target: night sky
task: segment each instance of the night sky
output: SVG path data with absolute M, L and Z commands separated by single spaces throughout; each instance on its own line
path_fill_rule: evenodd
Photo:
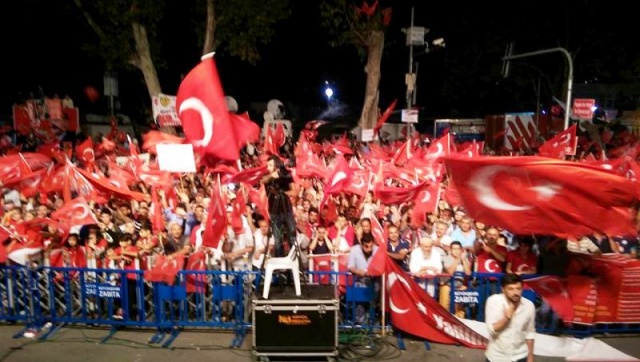
M 574 55 L 575 82 L 597 82 L 627 80 L 634 75 L 632 65 L 638 56 L 637 25 L 629 5 L 603 6 L 601 1 L 582 1 L 560 6 L 551 1 L 480 2 L 464 5 L 457 2 L 437 3 L 417 1 L 395 1 L 392 23 L 387 33 L 380 88 L 381 107 L 397 98 L 404 100 L 404 74 L 408 68 L 408 51 L 401 29 L 409 26 L 411 5 L 415 7 L 415 25 L 431 28 L 426 40 L 445 38 L 446 48 L 419 56 L 418 103 L 435 116 L 446 116 L 453 108 L 470 116 L 487 111 L 488 104 L 495 108 L 513 108 L 517 102 L 511 96 L 531 98 L 530 84 L 511 84 L 499 77 L 505 45 L 516 39 L 516 54 L 563 45 Z M 363 98 L 365 81 L 362 60 L 353 47 L 331 48 L 326 44 L 327 34 L 319 25 L 317 1 L 293 0 L 293 17 L 279 25 L 276 37 L 262 52 L 263 60 L 255 67 L 221 52 L 216 57 L 225 92 L 237 99 L 241 109 L 247 109 L 249 102 L 265 102 L 271 99 L 317 105 L 323 103 L 322 84 L 326 79 L 334 84 L 339 101 L 360 106 Z M 94 86 L 102 93 L 102 66 L 99 60 L 87 58 L 81 44 L 92 36 L 81 22 L 71 1 L 23 0 L 12 3 L 12 10 L 5 9 L 0 16 L 0 30 L 4 47 L 3 58 L 0 115 L 9 115 L 12 103 L 19 97 L 42 87 L 45 94 L 70 94 L 83 111 L 98 110 L 101 104 L 90 104 L 82 92 L 85 86 Z M 175 9 L 163 28 L 168 35 L 163 37 L 167 68 L 159 71 L 164 93 L 175 94 L 182 76 L 198 62 L 201 47 L 193 37 L 193 31 L 180 24 L 180 6 L 193 2 L 167 1 Z M 149 100 L 139 73 L 123 73 L 120 80 L 122 110 L 132 110 Z M 563 77 L 565 62 L 560 54 L 527 59 L 528 67 L 543 75 L 553 81 Z M 550 87 L 545 95 L 559 95 L 559 90 Z M 383 7 L 393 2 L 381 1 Z

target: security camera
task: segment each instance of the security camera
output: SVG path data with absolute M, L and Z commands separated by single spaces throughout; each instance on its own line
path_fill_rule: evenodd
M 444 38 L 440 38 L 433 40 L 432 43 L 434 46 L 441 47 L 445 47 L 445 43 Z

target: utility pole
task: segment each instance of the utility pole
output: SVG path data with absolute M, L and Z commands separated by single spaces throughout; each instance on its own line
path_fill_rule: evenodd
M 571 107 L 572 88 L 573 78 L 573 63 L 571 55 L 565 48 L 559 47 L 555 48 L 540 50 L 532 52 L 514 55 L 509 54 L 502 58 L 506 62 L 502 69 L 506 69 L 506 74 L 508 74 L 508 70 L 509 66 L 508 61 L 515 59 L 551 53 L 554 52 L 560 52 L 566 57 L 568 65 L 567 87 L 566 98 L 566 102 L 564 120 L 564 129 L 566 130 L 569 126 L 569 122 Z M 510 53 L 509 49 L 507 53 Z
M 408 109 L 412 107 L 412 94 L 414 90 L 416 79 L 415 73 L 413 73 L 413 43 L 414 21 L 414 9 L 412 6 L 411 11 L 410 26 L 408 30 L 407 41 L 409 48 L 409 61 L 408 72 L 405 77 L 405 82 L 407 86 L 406 99 L 406 108 Z

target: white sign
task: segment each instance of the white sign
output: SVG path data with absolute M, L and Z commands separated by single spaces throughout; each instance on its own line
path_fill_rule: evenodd
M 177 127 L 181 126 L 181 122 L 178 116 L 176 109 L 176 96 L 172 96 L 163 94 L 161 94 L 152 97 L 152 108 L 154 120 L 155 120 L 159 127 Z
M 164 171 L 175 172 L 196 172 L 196 168 L 193 147 L 191 144 L 157 144 L 156 147 L 159 169 Z
M 404 123 L 418 123 L 418 117 L 419 111 L 415 109 L 403 109 L 401 115 L 401 121 Z
M 364 142 L 369 142 L 374 140 L 374 130 L 372 129 L 362 129 L 361 132 L 361 141 Z

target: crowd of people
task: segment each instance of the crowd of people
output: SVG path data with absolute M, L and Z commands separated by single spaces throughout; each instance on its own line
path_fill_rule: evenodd
M 411 221 L 413 203 L 383 204 L 371 189 L 361 196 L 342 192 L 323 204 L 325 186 L 321 180 L 294 181 L 288 168 L 295 167 L 294 144 L 288 141 L 280 156 L 262 154 L 260 145 L 243 150 L 240 165 L 244 169 L 267 165 L 265 176 L 253 187 L 266 186 L 270 209 L 266 216 L 253 202 L 247 202 L 238 221 L 231 202 L 242 194 L 242 200 L 250 200 L 246 185 L 230 184 L 221 186 L 227 203 L 228 227 L 215 248 L 210 248 L 203 238 L 214 177 L 203 167 L 198 172 L 181 175 L 173 174 L 170 188 L 158 189 L 155 198 L 149 184 L 139 180 L 129 185 L 131 190 L 142 193 L 144 197 L 138 200 L 113 196 L 105 200 L 89 199 L 90 212 L 95 215 L 96 223 L 75 226 L 68 230 L 62 230 L 55 221 L 43 224 L 41 232 L 23 234 L 19 225 L 30 220 L 51 220 L 51 214 L 66 204 L 62 193 L 25 197 L 19 190 L 3 187 L 1 224 L 6 236 L 1 245 L 7 256 L 1 263 L 40 262 L 45 266 L 150 270 L 158 256 L 173 258 L 179 255 L 186 257 L 203 249 L 211 256 L 211 268 L 221 267 L 230 270 L 262 270 L 265 258 L 285 255 L 294 244 L 299 250 L 303 267 L 321 269 L 313 260 L 322 255 L 336 255 L 341 270 L 351 272 L 359 283 L 369 283 L 368 264 L 379 247 L 384 246 L 388 255 L 406 271 L 421 281 L 427 292 L 434 296 L 437 288 L 441 304 L 449 309 L 450 286 L 465 289 L 465 276 L 475 272 L 566 275 L 569 253 L 621 253 L 637 257 L 638 235 L 585 235 L 582 239 L 569 240 L 543 235 L 513 235 L 509 231 L 473 218 L 463 207 L 440 199 L 435 210 L 428 213 L 422 225 Z M 368 144 L 350 140 L 351 155 L 345 155 L 349 161 L 368 151 Z M 385 244 L 373 235 L 372 224 L 379 224 L 385 231 L 387 239 Z M 98 169 L 105 175 L 109 175 L 114 164 L 97 161 Z M 11 256 L 21 249 L 32 250 L 23 260 Z M 329 165 L 335 157 L 326 153 L 325 160 Z M 454 284 L 446 277 L 457 274 Z M 134 147 L 122 141 L 123 148 Z M 76 154 L 70 157 L 80 165 Z

